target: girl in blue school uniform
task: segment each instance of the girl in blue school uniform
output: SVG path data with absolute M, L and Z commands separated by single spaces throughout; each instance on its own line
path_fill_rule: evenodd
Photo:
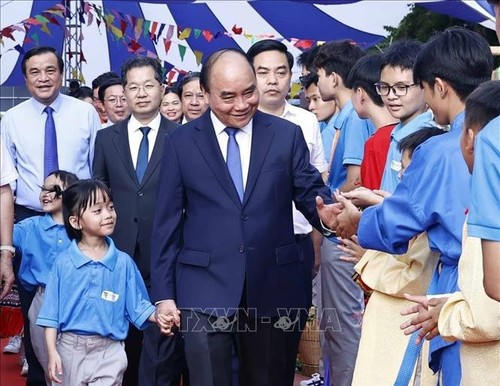
M 30 339 L 36 357 L 46 372 L 48 360 L 43 329 L 35 324 L 44 296 L 44 291 L 52 265 L 57 255 L 69 247 L 70 242 L 63 223 L 62 194 L 65 189 L 79 179 L 75 174 L 62 170 L 57 170 L 50 173 L 44 181 L 39 198 L 44 215 L 31 217 L 15 224 L 13 232 L 13 244 L 22 256 L 19 271 L 19 278 L 21 283 L 27 290 L 36 292 L 31 304 L 27 305 L 29 333 L 25 338 Z M 46 373 L 47 385 L 51 384 Z
M 71 241 L 69 248 L 58 256 L 53 265 L 45 291 L 48 301 L 44 302 L 36 323 L 44 327 L 48 354 L 48 373 L 51 381 L 69 386 L 96 382 L 100 385 L 121 385 L 127 362 L 123 341 L 127 335 L 129 322 L 142 330 L 155 321 L 155 307 L 150 303 L 143 280 L 132 258 L 116 248 L 111 238 L 116 222 L 116 216 L 110 191 L 102 182 L 95 180 L 81 180 L 67 189 L 63 196 L 63 214 L 65 226 Z

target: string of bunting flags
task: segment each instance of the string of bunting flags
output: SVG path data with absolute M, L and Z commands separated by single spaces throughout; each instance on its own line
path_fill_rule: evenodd
M 103 26 L 116 43 L 125 45 L 130 53 L 143 55 L 154 58 L 158 58 L 157 53 L 145 48 L 144 39 L 149 39 L 155 44 L 157 49 L 161 45 L 167 57 L 173 46 L 176 46 L 182 63 L 189 47 L 183 42 L 192 37 L 196 39 L 203 38 L 209 43 L 223 37 L 232 38 L 236 35 L 242 35 L 252 43 L 256 41 L 269 38 L 282 41 L 287 39 L 270 34 L 256 34 L 246 31 L 234 24 L 231 31 L 222 30 L 216 31 L 182 26 L 159 22 L 123 13 L 115 9 L 108 10 L 91 2 L 84 1 L 77 16 L 83 25 L 89 26 L 95 23 L 99 29 Z M 64 30 L 66 40 L 70 34 L 66 21 L 70 11 L 63 4 L 59 3 L 37 15 L 3 28 L 0 32 L 0 44 L 3 49 L 5 39 L 17 40 L 14 35 L 15 31 L 25 32 L 23 44 L 19 44 L 0 53 L 0 57 L 8 51 L 15 50 L 24 55 L 23 45 L 31 42 L 38 45 L 40 33 L 51 35 L 51 26 L 55 26 Z M 290 38 L 289 42 L 298 48 L 304 50 L 322 42 L 306 39 Z M 177 74 L 186 74 L 186 70 L 173 67 L 164 61 L 164 68 L 171 68 L 165 78 L 169 84 Z M 204 52 L 193 49 L 192 53 L 198 66 L 202 63 Z M 74 73 L 73 78 L 85 83 L 84 75 Z M 84 52 L 78 52 L 79 60 L 86 63 Z M 85 39 L 82 32 L 78 39 Z

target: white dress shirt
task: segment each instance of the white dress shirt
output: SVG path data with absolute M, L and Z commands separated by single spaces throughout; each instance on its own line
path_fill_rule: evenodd
M 150 159 L 155 143 L 159 129 L 161 121 L 161 116 L 159 112 L 149 123 L 145 124 L 140 123 L 132 114 L 128 122 L 128 127 L 127 125 L 130 150 L 131 157 L 135 169 L 136 167 L 137 161 L 140 144 L 143 138 L 143 134 L 140 129 L 142 127 L 150 127 L 151 129 L 147 135 L 149 147 L 148 148 L 148 160 Z
M 310 154 L 310 162 L 321 174 L 329 168 L 325 158 L 323 145 L 318 120 L 314 114 L 302 108 L 294 106 L 285 101 L 285 107 L 281 118 L 285 119 L 299 126 L 300 126 Z M 312 227 L 304 216 L 296 209 L 293 203 L 293 211 L 294 233 L 297 234 L 306 234 L 312 232 Z
M 13 182 L 17 179 L 18 175 L 8 151 L 0 139 L 0 145 L 1 149 L 0 150 L 1 161 L 0 170 L 0 186 L 4 186 Z
M 236 132 L 235 137 L 239 147 L 242 169 L 243 186 L 246 187 L 249 168 L 251 150 L 252 132 L 253 118 L 248 124 Z M 225 130 L 227 126 L 222 123 L 215 115 L 212 111 L 210 114 L 213 126 L 224 160 L 227 158 L 227 146 L 229 137 Z

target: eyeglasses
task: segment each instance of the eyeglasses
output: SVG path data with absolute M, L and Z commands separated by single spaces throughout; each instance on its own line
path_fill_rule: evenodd
M 408 85 L 400 83 L 394 85 L 390 85 L 385 83 L 375 83 L 376 90 L 379 95 L 384 96 L 389 96 L 391 89 L 394 94 L 394 95 L 399 97 L 407 95 L 409 88 L 420 85 L 419 83 L 415 83 Z
M 119 97 L 111 96 L 104 100 L 106 101 L 113 106 L 118 104 L 119 101 L 121 104 L 125 104 L 127 101 L 125 97 L 123 96 Z
M 138 94 L 141 89 L 145 91 L 144 92 L 148 93 L 152 92 L 155 88 L 159 86 L 159 84 L 157 84 L 147 83 L 142 86 L 136 85 L 132 85 L 127 87 L 126 90 L 131 93 L 134 94 Z

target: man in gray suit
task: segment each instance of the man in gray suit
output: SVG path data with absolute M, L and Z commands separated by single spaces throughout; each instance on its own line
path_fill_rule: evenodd
M 158 61 L 145 57 L 133 57 L 122 64 L 122 78 L 125 96 L 132 115 L 123 121 L 100 131 L 96 139 L 93 167 L 93 176 L 104 181 L 111 189 L 117 214 L 117 223 L 113 238 L 118 248 L 132 256 L 137 264 L 149 291 L 150 285 L 150 245 L 164 139 L 167 133 L 173 130 L 178 125 L 160 116 L 159 107 L 163 93 L 162 76 L 162 69 Z M 182 338 L 178 336 L 163 336 L 156 326 L 151 326 L 142 333 L 132 327 L 125 343 L 129 364 L 124 380 L 124 385 L 157 386 L 179 385 L 183 364 Z

